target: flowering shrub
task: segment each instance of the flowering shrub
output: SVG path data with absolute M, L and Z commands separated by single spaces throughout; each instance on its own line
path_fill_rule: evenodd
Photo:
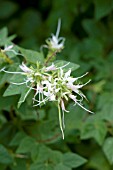
M 76 70 L 76 66 L 74 69 L 74 63 L 72 68 L 69 62 L 63 61 L 67 63 L 66 64 L 58 67 L 57 65 L 58 63 L 54 64 L 54 60 L 51 65 L 51 60 L 56 56 L 58 52 L 61 52 L 64 47 L 64 38 L 62 37 L 58 37 L 60 32 L 61 20 L 59 20 L 56 35 L 52 34 L 52 38 L 48 38 L 47 41 L 47 45 L 42 46 L 48 48 L 48 52 L 47 57 L 45 57 L 45 62 L 43 58 L 43 62 L 45 63 L 40 62 L 37 58 L 34 64 L 32 66 L 31 62 L 29 67 L 25 64 L 23 63 L 19 66 L 21 70 L 22 71 L 14 72 L 7 71 L 4 66 L 4 68 L 1 68 L 1 72 L 9 73 L 19 75 L 17 74 L 22 75 L 22 82 L 11 82 L 11 84 L 18 85 L 20 86 L 24 84 L 26 85 L 27 90 L 22 100 L 19 101 L 19 106 L 24 102 L 26 98 L 32 90 L 34 91 L 34 95 L 32 99 L 33 101 L 33 106 L 40 106 L 44 104 L 46 104 L 47 101 L 51 101 L 56 103 L 58 108 L 59 116 L 59 120 L 60 128 L 62 132 L 62 136 L 64 140 L 64 134 L 63 129 L 65 128 L 64 117 L 64 112 L 69 112 L 69 111 L 65 109 L 65 101 L 69 101 L 69 99 L 73 100 L 75 104 L 79 106 L 85 110 L 91 113 L 93 113 L 92 112 L 85 108 L 81 103 L 84 98 L 86 99 L 86 96 L 79 90 L 85 85 L 90 82 L 90 80 L 84 84 L 79 83 L 78 80 L 79 79 L 86 75 L 86 74 L 79 77 L 73 78 L 75 77 L 71 76 L 72 69 Z M 21 55 L 21 54 L 17 53 L 13 48 L 13 45 L 11 44 L 8 46 L 5 44 L 6 47 L 2 50 L 0 51 L 5 55 L 6 52 L 12 52 L 17 55 Z M 23 54 L 22 54 L 23 57 L 25 55 Z M 80 97 L 78 100 L 78 96 Z M 17 77 L 16 76 L 15 81 Z M 39 56 L 40 58 L 40 53 Z M 33 57 L 35 56 L 30 56 Z
M 109 170 L 113 169 L 113 152 L 112 148 L 113 144 L 113 76 L 113 42 L 112 1 L 100 0 L 91 1 L 69 0 L 61 1 L 63 0 L 53 1 L 48 0 L 34 1 L 27 1 L 1 0 L 0 7 L 0 170 L 91 170 Z M 62 19 L 62 25 L 60 18 Z M 16 34 L 17 36 L 11 34 Z

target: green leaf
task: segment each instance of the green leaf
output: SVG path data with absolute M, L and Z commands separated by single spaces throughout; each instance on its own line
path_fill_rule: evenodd
M 71 168 L 62 164 L 63 163 L 61 163 L 57 165 L 54 170 L 71 170 Z
M 6 36 L 8 36 L 8 30 L 5 26 L 4 28 L 0 29 L 0 46 L 3 46 L 9 43 L 10 42 L 10 38 Z
M 93 150 L 93 154 L 90 155 L 90 158 L 88 162 L 88 166 L 90 169 L 90 167 L 95 169 L 98 170 L 109 170 L 110 169 L 110 165 L 105 156 L 103 153 L 104 152 L 100 149 L 102 148 L 98 148 Z
M 14 84 L 10 84 L 3 95 L 4 96 L 9 96 L 19 94 L 21 95 L 19 100 L 18 103 L 18 108 L 19 108 L 31 91 L 32 90 L 25 85 L 27 84 L 18 85 Z M 16 83 L 21 83 L 25 81 L 24 78 L 26 77 L 24 75 L 18 74 L 17 76 L 17 74 L 13 76 L 12 77 L 10 80 L 11 82 Z
M 107 31 L 103 23 L 95 21 L 95 20 L 90 19 L 86 19 L 84 20 L 83 20 L 82 24 L 85 30 L 90 36 L 91 37 L 98 39 L 99 39 L 99 42 L 100 40 L 102 44 L 106 39 L 108 35 L 107 36 Z M 104 36 L 101 36 L 102 35 Z
M 103 150 L 110 164 L 113 164 L 113 137 L 110 137 L 106 139 L 103 146 Z
M 65 153 L 63 156 L 63 161 L 64 165 L 68 166 L 72 168 L 76 168 L 82 165 L 88 161 L 84 158 L 76 154 L 72 153 Z
M 41 18 L 40 14 L 38 10 L 35 10 L 31 8 L 26 8 L 26 11 L 25 9 L 23 14 L 22 12 L 22 17 L 20 19 L 20 26 L 18 30 L 18 35 L 22 37 L 25 39 L 22 40 L 24 41 L 28 41 L 27 44 L 26 48 L 27 46 L 28 48 L 28 44 L 30 48 L 31 48 L 33 44 L 32 44 L 33 42 L 31 41 L 36 41 L 37 43 L 37 38 L 36 33 L 40 26 L 41 22 Z M 27 37 L 27 39 L 24 38 L 25 37 Z M 39 36 L 38 33 L 37 35 Z M 35 47 L 37 44 L 36 42 L 36 44 Z
M 1 109 L 8 111 L 10 111 L 11 107 L 15 105 L 16 103 L 17 105 L 18 97 L 18 96 L 11 97 L 13 96 L 4 97 L 0 95 L 0 110 L 3 110 Z
M 21 90 L 22 92 L 24 88 L 25 89 L 26 86 L 24 85 L 18 85 L 10 84 L 6 90 L 3 96 L 8 96 L 12 95 L 21 94 Z M 11 74 L 14 75 L 10 78 L 10 82 L 16 83 L 20 83 L 26 81 L 24 80 L 25 76 L 20 74 L 16 75 L 18 74 Z M 7 73 L 6 75 L 8 76 L 10 74 Z M 9 69 L 8 71 L 10 71 Z M 18 69 L 17 70 L 18 72 Z
M 100 95 L 98 99 L 99 99 L 98 102 L 98 108 L 99 112 L 97 116 L 98 116 L 98 118 L 102 120 L 106 120 L 110 122 L 112 122 L 113 120 L 113 103 L 112 105 L 113 101 L 113 92 L 106 92 L 106 91 Z
M 9 164 L 13 162 L 13 159 L 7 150 L 4 146 L 0 144 L 0 163 L 5 164 Z
M 5 92 L 3 96 L 5 96 L 3 97 L 13 95 L 20 94 L 20 89 L 23 87 L 12 85 L 13 84 L 9 85 Z
M 83 120 L 85 115 L 84 114 L 84 110 L 80 110 L 82 109 L 77 106 L 73 106 L 72 102 L 67 108 L 67 109 L 69 112 L 70 113 L 65 113 L 65 121 L 66 129 L 65 129 L 67 133 L 68 130 L 68 132 L 72 131 L 76 129 L 81 129 L 81 128 L 83 125 Z
M 98 58 L 101 56 L 103 56 L 103 46 L 102 42 L 99 42 L 101 41 L 92 37 L 88 38 L 86 38 L 78 45 L 79 51 L 79 52 L 83 57 L 84 55 L 84 58 L 88 60 L 90 62 L 89 58 L 91 59 L 92 57 L 95 62 L 95 56 L 98 56 Z M 90 67 L 92 65 L 88 63 Z M 96 51 L 95 49 L 96 46 Z M 82 61 L 81 62 L 82 64 Z M 86 63 L 85 64 L 86 66 Z
M 4 19 L 8 18 L 16 11 L 18 7 L 17 4 L 14 3 L 9 1 L 3 1 L 2 3 L 1 1 L 0 10 L 0 19 Z
M 21 142 L 19 146 L 16 151 L 16 153 L 26 153 L 30 152 L 31 153 L 33 149 L 34 148 L 38 145 L 37 144 L 34 138 L 27 136 L 29 137 L 25 137 Z
M 38 115 L 36 109 L 35 111 L 35 107 L 34 109 L 32 105 L 30 105 L 30 106 L 25 103 L 27 102 L 23 103 L 23 105 L 19 108 L 16 109 L 16 114 L 23 120 L 38 120 Z M 20 106 L 20 103 L 19 104 Z
M 73 71 L 79 68 L 79 65 L 74 63 L 72 63 L 67 61 L 64 61 L 64 60 L 56 60 L 54 63 L 57 67 L 63 67 L 63 69 L 64 71 L 68 71 L 70 68 Z M 64 68 L 63 66 L 65 66 Z M 65 66 L 66 65 L 66 66 Z
M 33 150 L 32 154 L 32 158 L 35 163 L 43 163 L 48 161 L 48 159 L 51 163 L 52 161 L 52 164 L 56 164 L 62 161 L 62 153 L 61 152 L 52 150 L 44 145 L 38 145 L 37 152 L 36 151 L 34 152 Z
M 5 26 L 4 28 L 0 29 L 0 40 L 2 40 L 2 39 L 7 37 L 8 35 L 8 30 Z
M 111 0 L 106 0 L 108 1 L 104 0 L 94 0 L 95 6 L 95 17 L 96 19 L 100 19 L 104 17 L 110 13 L 112 11 L 113 7 L 113 1 Z
M 22 159 L 16 158 L 15 163 L 10 166 L 11 170 L 27 170 L 27 164 L 25 159 Z
M 104 140 L 107 133 L 107 128 L 104 122 L 102 121 L 96 120 L 90 121 L 90 120 L 86 122 L 83 126 L 81 132 L 81 139 L 86 139 L 93 138 L 97 141 L 99 145 L 102 145 Z
M 27 61 L 31 63 L 36 64 L 38 62 L 43 63 L 44 62 L 44 58 L 43 53 L 31 50 L 23 49 L 24 48 L 19 48 L 19 49 L 24 56 Z
M 23 139 L 24 138 L 26 137 L 24 136 L 28 136 L 23 132 L 17 132 L 16 134 L 11 141 L 9 145 L 12 146 L 18 146 Z
M 25 86 L 27 85 L 23 85 L 20 90 L 21 96 L 18 102 L 18 109 L 25 100 L 31 91 L 31 89 L 27 87 Z
M 51 165 L 50 165 L 47 163 L 43 164 L 45 163 L 41 164 L 37 163 L 39 164 L 31 164 L 30 169 L 31 170 L 53 170 L 55 168 Z

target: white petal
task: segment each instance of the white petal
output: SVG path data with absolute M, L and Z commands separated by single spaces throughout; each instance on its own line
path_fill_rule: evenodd
M 69 96 L 76 104 L 77 101 L 76 96 L 70 94 Z
M 52 62 L 52 65 L 48 67 L 46 67 L 45 71 L 49 71 L 56 70 L 56 68 L 54 64 Z
M 67 80 L 69 83 L 74 83 L 77 79 L 76 78 L 68 77 Z
M 69 77 L 71 73 L 71 69 L 65 73 L 64 77 L 67 78 Z
M 56 36 L 54 35 L 52 35 L 52 41 L 54 44 L 58 44 L 58 40 Z
M 50 96 L 50 101 L 55 101 L 56 99 L 55 100 L 55 95 L 54 94 Z
M 27 67 L 23 62 L 21 66 L 20 64 L 20 67 L 24 72 L 29 73 L 32 71 L 31 69 Z

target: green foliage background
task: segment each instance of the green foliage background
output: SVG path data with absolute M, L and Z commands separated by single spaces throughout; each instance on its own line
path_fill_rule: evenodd
M 72 74 L 76 76 L 89 72 L 87 79 L 92 79 L 91 83 L 85 88 L 83 90 L 90 102 L 85 103 L 86 107 L 95 112 L 95 115 L 90 115 L 80 108 L 74 107 L 72 102 L 67 107 L 70 112 L 65 114 L 65 122 L 66 126 L 65 133 L 65 140 L 62 140 L 61 134 L 59 128 L 57 108 L 51 103 L 41 108 L 33 108 L 30 95 L 26 101 L 18 110 L 17 106 L 17 102 L 20 96 L 20 89 L 14 89 L 14 95 L 4 97 L 3 95 L 10 81 L 11 76 L 0 72 L 0 170 L 69 170 L 73 169 L 82 170 L 109 170 L 113 169 L 113 0 L 53 0 L 41 0 L 37 1 L 17 0 L 0 0 L 0 46 L 3 46 L 4 41 L 6 42 L 13 38 L 11 35 L 17 35 L 13 41 L 15 43 L 22 47 L 39 51 L 41 45 L 45 43 L 45 39 L 53 32 L 54 33 L 56 29 L 58 18 L 61 18 L 62 22 L 62 26 L 60 35 L 66 38 L 65 48 L 62 54 L 58 56 L 58 59 L 68 60 L 80 65 L 80 68 Z M 16 69 L 16 64 L 11 64 L 10 68 L 12 71 Z M 15 63 L 22 61 L 22 57 L 14 59 Z M 7 38 L 8 33 L 6 28 L 2 29 L 5 25 L 8 29 L 10 38 Z

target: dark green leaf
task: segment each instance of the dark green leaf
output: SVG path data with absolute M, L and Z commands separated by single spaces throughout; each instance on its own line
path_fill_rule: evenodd
M 112 11 L 113 7 L 113 1 L 111 0 L 106 0 L 108 1 L 104 0 L 94 0 L 95 6 L 95 17 L 96 19 L 100 19 L 104 17 L 110 13 Z
M 32 164 L 30 168 L 30 170 L 53 170 L 54 167 L 50 165 L 47 163 L 43 164 L 45 163 L 41 164 Z
M 65 153 L 63 156 L 63 161 L 64 165 L 68 166 L 72 168 L 76 168 L 82 165 L 88 161 L 84 158 L 76 154 L 72 153 Z
M 94 121 L 90 121 L 86 122 L 82 128 L 81 135 L 81 139 L 95 138 L 94 139 L 100 144 L 98 145 L 102 145 L 106 135 L 107 131 L 107 129 L 105 123 L 103 121 L 93 120 Z
M 0 19 L 3 19 L 8 18 L 16 11 L 18 7 L 17 4 L 14 3 L 9 1 L 3 1 L 2 3 L 1 1 L 0 10 Z
M 25 137 L 21 142 L 17 150 L 16 149 L 16 153 L 26 153 L 30 152 L 31 153 L 34 147 L 36 147 L 37 144 L 34 138 L 29 137 Z
M 113 164 L 113 138 L 111 137 L 110 137 L 106 139 L 103 146 L 103 150 L 110 164 Z
M 7 150 L 3 145 L 0 145 L 0 163 L 7 164 L 11 164 L 13 162 L 13 158 L 12 157 Z
M 55 170 L 71 170 L 71 168 L 62 164 L 61 162 L 60 164 L 58 164 L 55 168 Z
M 31 50 L 23 49 L 24 48 L 19 48 L 19 49 L 24 56 L 27 61 L 31 63 L 36 64 L 38 62 L 43 63 L 44 62 L 44 58 L 43 53 Z

